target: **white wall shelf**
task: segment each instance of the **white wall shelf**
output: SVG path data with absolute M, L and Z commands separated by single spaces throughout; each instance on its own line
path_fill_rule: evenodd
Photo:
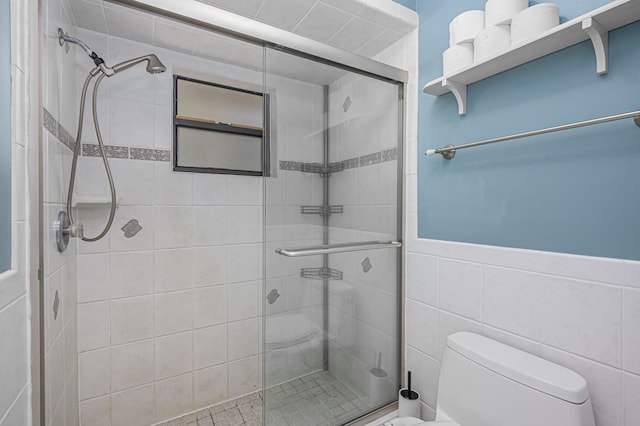
M 564 23 L 536 37 L 513 46 L 509 49 L 495 54 L 446 76 L 441 77 L 426 84 L 423 89 L 424 93 L 437 96 L 452 92 L 457 100 L 460 115 L 465 115 L 467 107 L 467 85 L 471 84 L 571 46 L 591 38 L 593 44 L 596 58 L 596 72 L 601 75 L 606 74 L 608 70 L 608 32 L 636 21 L 640 19 L 640 0 L 616 0 L 602 7 Z

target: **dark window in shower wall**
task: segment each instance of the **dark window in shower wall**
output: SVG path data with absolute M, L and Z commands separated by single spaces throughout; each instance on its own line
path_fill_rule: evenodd
M 174 147 L 173 158 L 175 171 L 263 176 L 269 176 L 268 105 L 268 95 L 250 90 L 174 75 Z
M 0 1 L 0 273 L 11 268 L 11 146 L 11 34 L 10 1 Z

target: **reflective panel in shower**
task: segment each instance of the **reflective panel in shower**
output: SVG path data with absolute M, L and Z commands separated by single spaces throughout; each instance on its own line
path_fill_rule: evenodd
M 399 175 L 402 166 L 401 115 L 402 85 L 295 56 L 281 50 L 267 49 L 265 88 L 271 95 L 271 110 L 276 112 L 271 137 L 277 172 L 265 180 L 265 295 L 277 291 L 281 297 L 265 301 L 264 344 L 264 420 L 266 425 L 339 425 L 347 423 L 394 401 L 399 387 L 399 275 L 400 251 L 395 244 L 359 244 L 374 241 L 398 241 L 400 237 Z M 332 246 L 337 244 L 342 252 L 299 257 L 286 257 L 297 248 Z M 363 247 L 382 247 L 364 251 Z

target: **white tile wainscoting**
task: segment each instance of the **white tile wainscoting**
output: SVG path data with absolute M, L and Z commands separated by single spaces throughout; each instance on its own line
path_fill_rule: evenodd
M 605 426 L 631 426 L 640 424 L 640 407 L 638 403 L 638 389 L 640 385 L 640 348 L 638 328 L 640 321 L 640 262 L 420 239 L 412 238 L 407 242 L 406 277 L 406 368 L 414 372 L 415 385 L 421 394 L 425 419 L 434 417 L 438 375 L 446 338 L 449 334 L 459 331 L 477 332 L 565 366 L 583 375 L 589 383 L 597 424 Z

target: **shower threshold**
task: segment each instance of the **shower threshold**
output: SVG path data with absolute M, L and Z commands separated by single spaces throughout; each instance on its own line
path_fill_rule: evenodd
M 157 424 L 156 426 L 263 426 L 263 408 L 266 400 L 265 426 L 337 426 L 348 422 L 370 411 L 372 407 L 328 371 L 320 371 L 271 387 L 262 392 L 256 392 L 240 398 L 215 405 L 187 415 Z

